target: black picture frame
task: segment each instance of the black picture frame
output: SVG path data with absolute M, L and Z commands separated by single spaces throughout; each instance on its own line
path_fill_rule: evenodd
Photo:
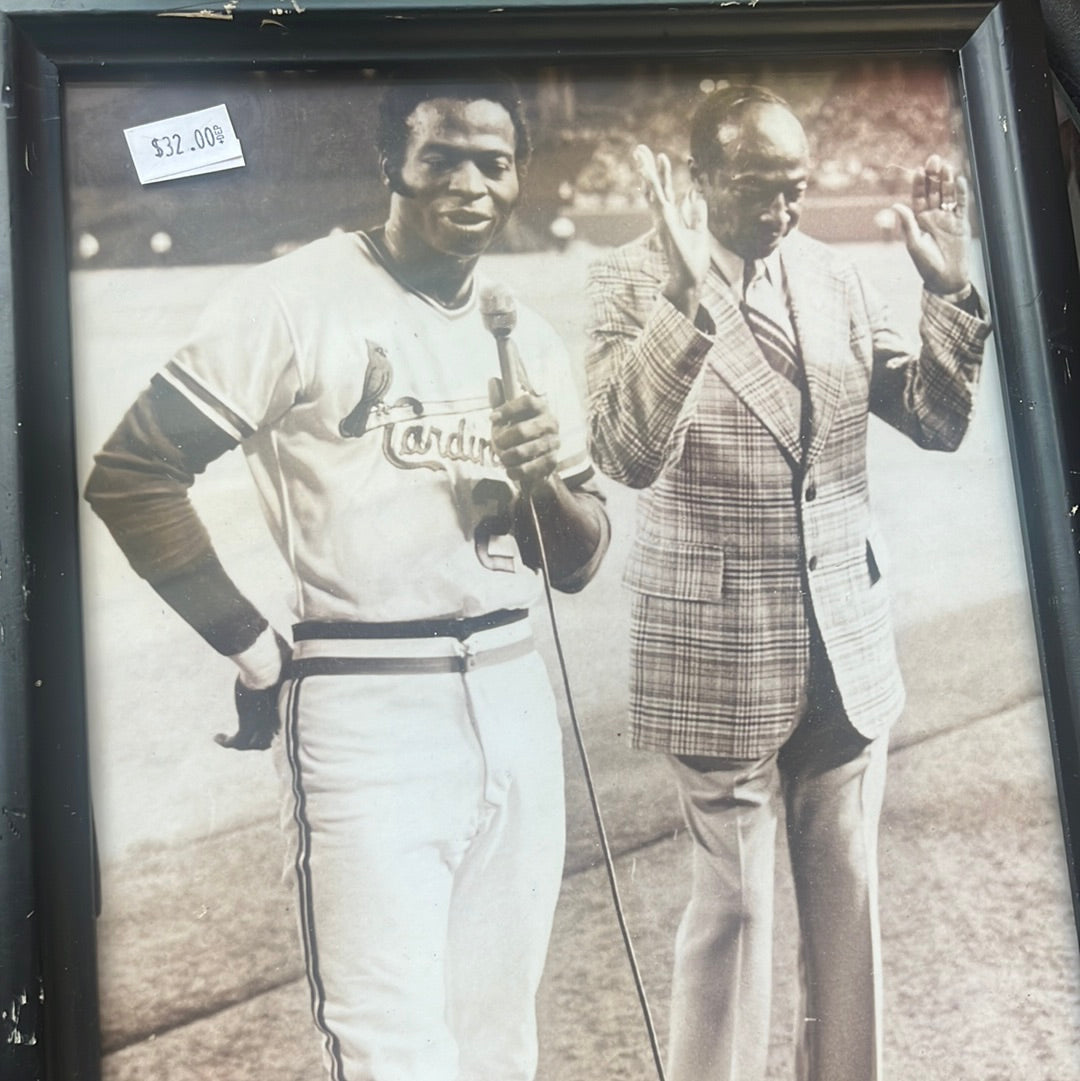
M 1080 504 L 1080 285 L 1067 214 L 1038 0 L 872 2 L 868 0 L 697 4 L 504 0 L 499 7 L 466 0 L 447 10 L 416 0 L 375 5 L 353 0 L 320 0 L 278 8 L 172 6 L 159 0 L 102 0 L 58 6 L 5 0 L 0 24 L 4 157 L 0 196 L 10 209 L 0 228 L 0 597 L 0 1001 L 20 1003 L 19 1038 L 0 1043 L 0 1073 L 9 1078 L 93 1079 L 99 1075 L 95 941 L 95 862 L 87 772 L 70 327 L 65 306 L 67 259 L 60 97 L 63 80 L 91 71 L 142 72 L 320 65 L 392 60 L 496 58 L 505 62 L 549 56 L 623 59 L 663 52 L 668 56 L 727 55 L 754 48 L 773 55 L 944 52 L 957 57 L 992 289 L 990 304 L 1006 384 L 1009 420 L 1074 903 L 1078 894 L 1075 839 L 1080 827 L 1080 600 L 1075 507 Z

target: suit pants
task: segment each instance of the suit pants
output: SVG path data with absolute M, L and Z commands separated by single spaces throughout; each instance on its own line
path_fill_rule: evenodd
M 691 897 L 676 934 L 668 1081 L 763 1081 L 769 1044 L 776 833 L 781 805 L 786 813 L 786 830 L 799 916 L 801 999 L 796 1025 L 796 1070 L 799 1081 L 881 1081 L 882 993 L 877 888 L 877 841 L 887 756 L 887 736 L 868 742 L 847 723 L 826 661 L 814 664 L 808 705 L 781 750 L 756 761 L 672 758 L 682 809 L 693 843 Z

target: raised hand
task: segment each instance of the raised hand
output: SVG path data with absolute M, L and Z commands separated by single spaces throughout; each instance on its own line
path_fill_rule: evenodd
M 968 186 L 964 177 L 954 175 L 953 167 L 936 155 L 930 155 L 923 167 L 916 169 L 913 176 L 911 206 L 896 203 L 893 207 L 901 222 L 908 251 L 928 290 L 940 294 L 955 294 L 964 292 L 970 284 L 968 258 L 970 235 L 968 216 Z
M 647 146 L 639 145 L 634 149 L 633 160 L 641 176 L 657 233 L 664 247 L 669 267 L 669 279 L 663 294 L 685 314 L 692 317 L 696 311 L 701 287 L 709 267 L 710 249 L 706 206 L 699 192 L 693 188 L 681 203 L 676 201 L 673 189 L 670 159 L 664 154 L 654 155 Z

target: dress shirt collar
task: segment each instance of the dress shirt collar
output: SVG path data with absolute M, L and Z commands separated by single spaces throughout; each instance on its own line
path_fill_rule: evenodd
M 737 302 L 741 302 L 743 298 L 744 260 L 719 242 L 716 237 L 710 234 L 711 250 L 711 261 L 733 293 Z M 777 288 L 783 288 L 783 278 L 780 263 L 780 244 L 763 260 L 767 279 Z

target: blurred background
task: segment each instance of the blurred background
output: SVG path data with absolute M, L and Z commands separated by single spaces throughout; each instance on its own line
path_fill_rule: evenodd
M 386 208 L 373 143 L 378 72 L 365 70 L 344 73 L 276 72 L 143 86 L 83 85 L 69 94 L 67 140 L 73 256 L 76 267 L 160 265 L 262 260 L 334 229 L 352 229 L 379 222 Z M 827 240 L 874 240 L 893 226 L 880 209 L 906 190 L 912 168 L 932 149 L 962 147 L 962 121 L 941 61 L 912 62 L 878 58 L 792 67 L 756 63 L 737 70 L 670 64 L 609 71 L 553 67 L 513 72 L 522 87 L 536 150 L 521 209 L 500 243 L 504 251 L 539 251 L 578 238 L 597 244 L 621 243 L 644 231 L 649 219 L 628 153 L 637 141 L 667 152 L 684 169 L 687 156 L 686 119 L 701 96 L 725 82 L 761 82 L 788 98 L 808 131 L 815 168 L 804 227 Z M 242 170 L 161 183 L 141 189 L 122 135 L 122 129 L 220 103 L 226 102 L 248 164 Z

